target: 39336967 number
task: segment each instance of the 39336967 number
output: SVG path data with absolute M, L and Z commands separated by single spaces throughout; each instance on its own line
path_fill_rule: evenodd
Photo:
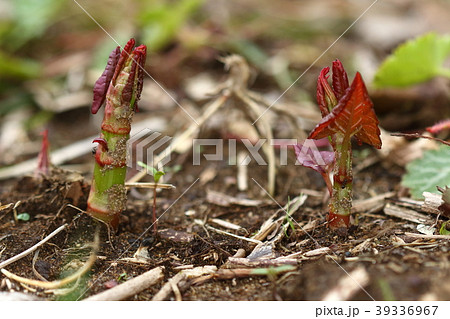
M 414 315 L 427 315 L 434 316 L 439 306 L 376 306 L 376 315 L 385 316 L 389 315 L 390 316 L 394 316 L 399 315 L 397 316 Z

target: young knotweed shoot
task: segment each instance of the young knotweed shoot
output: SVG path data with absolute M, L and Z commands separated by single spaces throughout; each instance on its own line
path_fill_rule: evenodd
M 358 71 L 351 85 L 349 85 L 347 74 L 340 61 L 336 59 L 333 63 L 332 87 L 328 82 L 329 67 L 324 68 L 319 75 L 317 90 L 317 101 L 322 114 L 322 119 L 310 134 L 308 139 L 317 139 L 328 138 L 333 149 L 334 156 L 313 149 L 310 153 L 314 161 L 305 160 L 299 153 L 308 141 L 296 147 L 297 158 L 302 165 L 309 167 L 321 173 L 325 180 L 331 195 L 331 200 L 329 207 L 328 223 L 330 228 L 348 227 L 350 223 L 350 216 L 352 204 L 352 159 L 351 138 L 354 136 L 359 144 L 364 142 L 377 148 L 381 148 L 380 131 L 378 127 L 379 122 L 375 114 L 373 106 L 362 78 Z M 331 166 L 333 167 L 333 182 L 331 186 L 328 173 Z M 319 158 L 323 163 L 318 163 Z
M 150 172 L 153 177 L 155 184 L 154 190 L 153 193 L 153 213 L 152 217 L 153 231 L 155 235 L 157 232 L 157 227 L 156 208 L 157 188 L 157 184 L 163 175 L 165 175 L 165 172 L 161 170 L 162 171 L 159 171 L 153 167 L 149 166 L 146 164 L 140 161 L 138 161 L 138 165 L 144 168 L 149 172 Z
M 126 173 L 126 145 L 131 128 L 131 120 L 134 112 L 138 110 L 137 103 L 140 97 L 143 85 L 144 68 L 146 57 L 146 45 L 141 45 L 135 48 L 135 39 L 130 39 L 121 52 L 119 46 L 111 53 L 105 70 L 95 84 L 94 89 L 94 96 L 91 111 L 95 115 L 106 100 L 106 102 L 100 137 L 94 140 L 98 145 L 95 155 L 95 161 L 94 176 L 89 196 L 87 213 L 93 217 L 104 222 L 113 228 L 117 229 L 120 213 L 124 210 L 126 202 L 126 190 L 124 185 Z
M 51 163 L 49 153 L 48 128 L 41 133 L 42 137 L 41 149 L 39 154 L 38 157 L 38 165 L 34 173 L 35 178 L 39 178 L 37 177 L 42 176 L 48 175 L 50 171 Z

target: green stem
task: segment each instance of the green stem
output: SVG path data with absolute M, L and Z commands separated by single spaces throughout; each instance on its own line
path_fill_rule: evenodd
M 349 226 L 352 203 L 352 153 L 350 136 L 340 134 L 336 134 L 335 147 L 335 154 L 336 158 L 335 163 L 333 181 L 333 189 L 331 199 L 329 217 L 328 215 L 329 226 L 332 228 L 345 227 Z

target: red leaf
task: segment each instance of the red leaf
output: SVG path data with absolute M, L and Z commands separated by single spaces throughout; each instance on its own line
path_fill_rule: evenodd
M 137 112 L 137 101 L 139 100 L 143 85 L 144 69 L 145 62 L 146 58 L 146 45 L 140 45 L 139 47 L 135 48 L 130 56 L 130 59 L 133 59 L 129 76 L 126 84 L 122 92 L 122 101 L 128 105 L 134 97 L 134 105 L 132 106 Z
M 339 60 L 337 60 L 333 62 L 332 69 L 333 74 L 332 77 L 333 91 L 338 101 L 339 100 L 344 96 L 345 92 L 349 86 L 349 82 L 348 79 L 347 74 L 342 64 Z
M 115 86 L 115 81 L 122 70 L 125 63 L 129 58 L 135 45 L 135 41 L 132 37 L 123 48 L 123 49 L 120 54 L 114 74 L 112 80 L 112 81 Z
M 93 101 L 91 111 L 94 114 L 96 114 L 105 101 L 107 91 L 115 70 L 119 58 L 120 52 L 120 47 L 113 50 L 109 57 L 106 67 L 104 71 L 100 77 L 96 82 L 94 86 L 93 93 Z
M 370 99 L 365 85 L 359 72 L 358 72 L 349 89 L 347 89 L 344 95 L 339 101 L 338 105 L 333 109 L 331 113 L 324 117 L 310 134 L 308 139 L 318 139 L 330 136 L 340 132 L 346 136 L 355 136 L 359 142 L 364 142 L 377 148 L 381 148 L 380 131 L 378 127 L 379 122 L 376 116 L 373 108 L 373 104 Z
M 46 176 L 49 172 L 50 162 L 49 151 L 48 130 L 47 128 L 41 135 L 43 136 L 42 141 L 41 148 L 40 152 L 38 156 L 38 165 L 36 170 L 35 171 L 35 177 L 37 177 L 41 174 Z
M 328 82 L 328 73 L 331 68 L 327 67 L 322 69 L 317 82 L 317 92 L 316 94 L 318 105 L 321 111 L 322 117 L 324 117 L 329 114 L 331 110 L 335 107 L 337 103 L 337 99 L 331 87 Z

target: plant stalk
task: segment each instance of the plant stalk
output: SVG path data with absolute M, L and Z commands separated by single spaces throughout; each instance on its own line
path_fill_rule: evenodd
M 126 175 L 126 146 L 131 128 L 131 120 L 134 113 L 137 109 L 137 104 L 142 90 L 143 78 L 143 68 L 145 64 L 146 49 L 144 45 L 134 48 L 135 42 L 132 38 L 124 47 L 121 52 L 119 46 L 111 53 L 105 70 L 94 86 L 94 100 L 92 106 L 92 113 L 96 113 L 106 100 L 106 102 L 100 137 L 94 140 L 98 145 L 95 158 L 94 176 L 89 196 L 87 213 L 117 230 L 120 214 L 125 209 L 126 199 L 125 179 Z
M 329 207 L 328 223 L 330 228 L 348 227 L 350 222 L 350 217 L 352 205 L 352 153 L 350 136 L 340 134 L 336 134 L 336 139 L 334 145 L 336 158 L 334 166 L 333 185 L 331 200 Z

